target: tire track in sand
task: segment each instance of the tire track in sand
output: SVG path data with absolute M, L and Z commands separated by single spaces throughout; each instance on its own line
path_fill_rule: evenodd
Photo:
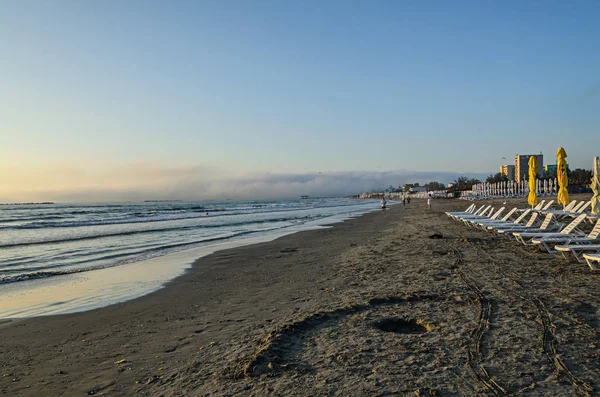
M 525 290 L 521 283 L 506 273 L 498 261 L 491 255 L 474 245 L 474 247 L 479 257 L 485 256 L 488 261 L 494 265 L 496 272 L 515 285 L 519 292 L 518 296 L 534 305 L 539 315 L 539 322 L 542 327 L 542 348 L 547 357 L 554 368 L 556 373 L 565 377 L 579 392 L 585 396 L 592 396 L 594 392 L 594 388 L 587 382 L 573 374 L 567 365 L 560 357 L 557 348 L 557 340 L 553 332 L 554 326 L 551 320 L 550 315 L 544 304 L 537 296 L 533 296 Z
M 468 277 L 462 270 L 463 260 L 462 254 L 457 249 L 452 248 L 455 258 L 454 264 L 457 266 L 457 272 L 463 281 L 476 296 L 480 306 L 480 314 L 477 328 L 472 332 L 473 344 L 468 347 L 468 364 L 474 375 L 490 392 L 497 396 L 507 395 L 507 391 L 494 380 L 492 379 L 482 363 L 482 355 L 481 350 L 483 338 L 489 329 L 492 312 L 492 308 L 491 301 L 485 297 L 483 293 L 473 280 Z

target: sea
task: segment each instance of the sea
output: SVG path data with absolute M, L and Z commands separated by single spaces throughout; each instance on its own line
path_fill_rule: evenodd
M 272 239 L 279 236 L 336 222 L 378 209 L 379 201 L 344 198 L 313 199 L 266 201 L 172 201 L 164 202 L 4 205 L 0 205 L 0 296 L 13 299 L 0 299 L 0 317 L 17 317 L 72 312 L 114 303 L 146 293 L 181 273 L 181 266 L 171 271 L 162 268 L 178 261 L 189 267 L 195 253 L 209 253 L 219 249 Z M 96 274 L 123 281 L 120 289 L 113 283 L 109 286 L 99 287 Z M 135 279 L 148 277 L 147 273 L 161 274 L 139 286 Z M 117 269 L 137 269 L 128 272 L 129 282 L 124 282 Z M 66 292 L 76 282 L 78 293 L 65 299 Z M 61 292 L 53 298 L 52 287 Z M 93 290 L 102 291 L 94 298 Z M 83 288 L 82 282 L 90 284 Z M 167 257 L 173 260 L 159 260 Z

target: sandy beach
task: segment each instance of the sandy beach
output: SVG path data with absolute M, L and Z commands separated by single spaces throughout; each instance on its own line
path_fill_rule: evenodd
M 398 205 L 323 229 L 297 233 L 270 242 L 218 252 L 198 260 L 188 272 L 152 294 L 116 305 L 81 313 L 0 322 L 0 394 L 8 396 L 49 396 L 120 395 L 162 396 L 289 395 L 293 396 L 350 395 L 473 396 L 477 395 L 588 396 L 600 395 L 600 274 L 591 272 L 585 264 L 574 263 L 471 229 L 448 218 L 443 211 L 464 210 L 470 203 L 460 200 L 434 200 L 432 212 L 427 210 L 425 200 L 413 200 L 409 206 Z M 526 201 L 510 200 L 508 206 L 526 207 Z

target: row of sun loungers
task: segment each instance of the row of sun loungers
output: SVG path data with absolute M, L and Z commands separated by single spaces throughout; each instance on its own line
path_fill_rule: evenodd
M 586 233 L 582 227 L 590 216 L 586 211 L 591 202 L 586 200 L 577 204 L 574 200 L 562 210 L 550 210 L 553 200 L 546 205 L 543 200 L 535 208 L 520 209 L 514 208 L 502 216 L 506 208 L 502 207 L 496 210 L 490 205 L 478 207 L 474 203 L 462 212 L 446 212 L 448 216 L 468 226 L 492 233 L 501 238 L 505 238 L 530 246 L 537 246 L 542 250 L 549 253 L 560 253 L 567 259 L 573 258 L 580 262 L 586 262 L 592 270 L 599 270 L 600 258 L 600 219 L 597 219 L 591 231 Z

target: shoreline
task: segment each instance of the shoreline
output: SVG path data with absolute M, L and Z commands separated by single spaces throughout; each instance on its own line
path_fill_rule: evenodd
M 0 393 L 17 396 L 106 394 L 122 396 L 249 395 L 481 395 L 492 380 L 510 394 L 570 396 L 588 388 L 599 390 L 600 369 L 597 336 L 600 332 L 600 292 L 597 287 L 600 275 L 591 273 L 585 264 L 565 264 L 560 258 L 502 241 L 448 219 L 444 211 L 463 210 L 470 204 L 462 200 L 437 200 L 429 212 L 424 201 L 417 200 L 405 207 L 396 205 L 382 214 L 379 210 L 328 228 L 292 234 L 269 242 L 216 252 L 196 261 L 191 270 L 158 291 L 124 303 L 82 313 L 17 320 L 0 325 Z M 417 334 L 382 331 L 376 325 L 389 318 L 419 321 L 425 331 Z M 554 340 L 553 351 L 543 342 L 542 333 Z M 565 383 L 563 364 L 569 371 L 570 381 Z M 508 202 L 525 208 L 523 199 Z M 489 201 L 497 206 L 504 200 Z M 442 239 L 428 238 L 437 233 Z
M 10 320 L 42 316 L 68 314 L 86 311 L 121 303 L 144 296 L 165 287 L 170 282 L 190 271 L 196 261 L 215 252 L 271 241 L 292 234 L 329 227 L 346 220 L 361 216 L 372 211 L 354 214 L 336 215 L 316 220 L 297 226 L 291 226 L 283 229 L 266 232 L 260 232 L 239 238 L 230 239 L 176 252 L 137 262 L 52 277 L 46 277 L 4 284 L 0 284 L 0 291 L 3 295 L 3 304 L 0 308 L 0 320 Z

